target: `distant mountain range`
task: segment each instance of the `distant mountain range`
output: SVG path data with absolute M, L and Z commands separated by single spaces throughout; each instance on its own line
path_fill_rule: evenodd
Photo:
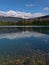
M 7 21 L 14 22 L 22 20 L 22 18 L 16 17 L 8 17 L 0 16 L 0 21 L 7 22 Z
M 1 21 L 5 22 L 3 21 L 8 22 L 6 21 L 15 22 L 20 21 L 24 18 L 14 17 L 8 17 L 0 16 L 0 21 Z M 49 19 L 49 15 L 45 15 L 47 16 L 43 16 L 34 18 L 24 19 L 27 20 L 34 20 L 38 19 L 45 20 Z
M 43 16 L 34 18 L 30 18 L 30 20 L 38 19 L 47 20 L 49 19 L 49 15 L 47 15 Z

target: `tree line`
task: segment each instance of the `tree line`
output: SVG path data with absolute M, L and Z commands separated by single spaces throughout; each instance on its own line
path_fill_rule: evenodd
M 6 21 L 0 21 L 0 25 L 49 25 L 49 20 L 35 20 L 37 19 L 31 20 L 26 20 L 25 19 L 18 21 L 14 22 L 10 21 L 4 22 Z

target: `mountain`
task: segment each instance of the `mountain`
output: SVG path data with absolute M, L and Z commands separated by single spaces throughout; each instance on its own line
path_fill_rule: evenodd
M 11 21 L 13 22 L 20 21 L 24 18 L 14 17 L 8 17 L 0 16 L 0 21 L 6 22 L 8 21 L 12 22 Z M 29 21 L 30 20 L 42 19 L 40 20 L 48 20 L 49 19 L 49 15 L 45 15 L 47 16 L 43 16 L 34 18 L 24 19 Z
M 0 16 L 0 21 L 7 22 L 7 21 L 14 22 L 22 20 L 22 18 L 14 17 L 8 17 Z
M 46 16 L 38 17 L 44 19 L 46 18 L 47 20 L 49 17 L 49 15 L 44 15 Z
M 17 17 L 10 17 L 0 16 L 0 25 L 49 25 L 49 15 L 45 15 L 47 16 L 44 16 L 33 18 L 26 19 Z M 12 22 L 12 23 L 11 24 L 11 22 Z
M 31 20 L 37 20 L 35 19 L 47 20 L 49 19 L 49 15 L 44 15 L 46 16 L 37 17 L 28 19 Z

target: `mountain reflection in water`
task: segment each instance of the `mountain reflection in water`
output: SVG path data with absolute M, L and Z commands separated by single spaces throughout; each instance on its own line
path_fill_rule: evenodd
M 16 32 L 29 31 L 39 32 L 42 33 L 49 34 L 49 27 L 0 27 L 0 33 L 9 33 Z

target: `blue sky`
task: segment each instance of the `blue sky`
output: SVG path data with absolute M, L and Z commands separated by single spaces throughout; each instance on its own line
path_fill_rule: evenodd
M 35 14 L 33 13 L 36 13 L 49 14 L 49 0 L 0 0 L 0 11 L 4 11 L 5 12 L 10 10 L 23 12 L 29 13 L 28 12 Z

